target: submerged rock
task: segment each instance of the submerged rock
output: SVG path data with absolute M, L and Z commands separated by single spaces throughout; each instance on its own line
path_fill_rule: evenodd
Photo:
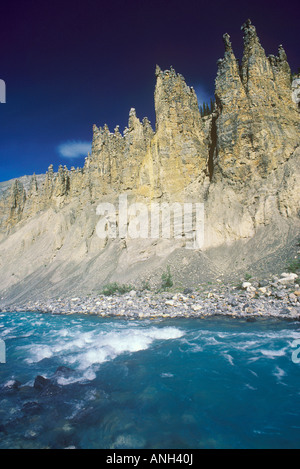
M 50 385 L 51 381 L 49 379 L 45 378 L 44 377 L 39 375 L 39 376 L 36 377 L 34 384 L 34 388 L 38 390 L 42 390 L 49 385 Z
M 74 373 L 74 370 L 66 366 L 59 366 L 56 371 L 54 375 L 54 376 L 59 377 L 68 377 Z
M 2 433 L 6 434 L 7 433 L 4 425 L 0 424 L 0 433 Z
M 33 401 L 34 402 L 28 402 L 23 405 L 22 410 L 25 414 L 34 415 L 38 414 L 43 410 L 43 406 L 37 402 Z
M 5 393 L 9 393 L 13 392 L 18 391 L 21 385 L 21 382 L 17 380 L 13 379 L 7 382 L 2 386 L 0 387 L 0 391 L 4 392 Z
M 56 394 L 60 391 L 60 387 L 51 380 L 39 375 L 39 376 L 36 377 L 34 384 L 34 388 L 38 391 L 43 395 L 47 395 L 47 396 L 51 395 Z

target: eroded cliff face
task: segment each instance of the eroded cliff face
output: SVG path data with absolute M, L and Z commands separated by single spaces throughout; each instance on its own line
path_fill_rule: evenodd
M 254 26 L 248 21 L 242 27 L 244 34 L 244 54 L 240 66 L 233 52 L 228 34 L 224 34 L 225 52 L 225 58 L 219 61 L 219 67 L 216 82 L 216 98 L 218 105 L 218 112 L 216 121 L 217 129 L 217 151 L 215 176 L 228 177 L 234 185 L 244 186 L 246 182 L 251 182 L 265 178 L 282 163 L 289 159 L 299 144 L 299 114 L 292 99 L 291 80 L 291 73 L 283 47 L 279 47 L 278 56 L 271 56 L 267 57 L 261 45 Z
M 254 28 L 249 19 L 242 27 L 244 35 L 244 54 L 240 65 L 234 54 L 228 33 L 223 36 L 225 48 L 224 58 L 218 61 L 218 69 L 215 92 L 217 106 L 212 118 L 212 125 L 215 132 L 214 146 L 212 154 L 213 176 L 206 207 L 209 214 L 207 226 L 211 243 L 220 243 L 224 240 L 252 237 L 259 227 L 275 222 L 281 217 L 298 217 L 300 196 L 299 182 L 299 111 L 292 97 L 292 82 L 291 73 L 284 50 L 279 46 L 278 56 L 267 57 Z
M 267 56 L 249 19 L 242 27 L 244 39 L 244 52 L 240 64 L 234 54 L 229 35 L 224 35 L 225 55 L 219 60 L 215 88 L 216 105 L 211 116 L 201 118 L 195 92 L 174 69 L 163 71 L 157 66 L 156 71 L 155 103 L 156 123 L 154 130 L 147 118 L 140 120 L 134 108 L 130 110 L 128 124 L 122 134 L 117 126 L 112 133 L 107 126 L 93 128 L 92 152 L 87 157 L 83 168 L 59 167 L 55 173 L 51 164 L 43 178 L 34 176 L 25 189 L 21 181 L 16 181 L 0 197 L 0 266 L 6 286 L 35 274 L 43 265 L 57 265 L 62 277 L 67 274 L 62 267 L 67 260 L 75 273 L 86 262 L 86 269 L 100 257 L 110 274 L 130 271 L 128 266 L 147 261 L 150 265 L 160 263 L 173 251 L 182 247 L 184 243 L 146 240 L 116 240 L 114 244 L 98 238 L 94 229 L 97 223 L 96 206 L 101 201 L 115 202 L 120 194 L 128 194 L 130 200 L 139 200 L 149 205 L 154 201 L 203 202 L 205 206 L 205 236 L 203 250 L 244 239 L 251 239 L 262 227 L 279 226 L 299 226 L 300 177 L 299 120 L 299 76 L 292 80 L 291 73 L 283 47 L 279 45 L 278 56 Z M 18 276 L 10 277 L 20 258 L 26 259 L 26 254 L 31 261 L 21 268 Z M 12 248 L 16 241 L 20 248 Z
M 157 81 L 155 91 L 156 131 L 151 143 L 150 150 L 144 159 L 142 163 L 138 185 L 138 191 L 150 197 L 154 195 L 163 196 L 167 199 L 174 199 L 187 198 L 192 187 L 197 194 L 198 198 L 202 198 L 202 189 L 206 173 L 208 158 L 208 146 L 205 138 L 204 127 L 200 114 L 196 95 L 194 89 L 187 86 L 182 75 L 176 73 L 173 68 L 163 72 L 157 65 L 156 72 Z

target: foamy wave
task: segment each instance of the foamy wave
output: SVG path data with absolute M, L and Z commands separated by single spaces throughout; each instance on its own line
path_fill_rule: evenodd
M 233 357 L 228 353 L 224 353 L 222 354 L 226 360 L 230 363 L 230 365 L 234 366 L 234 364 Z
M 279 380 L 277 381 L 281 381 L 281 380 L 285 375 L 286 377 L 286 372 L 280 368 L 281 367 L 276 366 L 275 371 L 274 370 L 273 375 Z
M 25 346 L 29 353 L 29 357 L 24 360 L 28 363 L 36 363 L 46 358 L 59 357 L 67 364 L 75 366 L 78 370 L 85 371 L 84 378 L 88 380 L 95 379 L 95 374 L 89 367 L 100 364 L 113 359 L 119 355 L 125 353 L 134 353 L 139 351 L 148 349 L 156 340 L 166 340 L 177 339 L 183 336 L 184 332 L 174 327 L 155 328 L 157 327 L 147 328 L 132 327 L 130 328 L 117 328 L 112 331 L 101 331 L 97 328 L 91 331 L 82 333 L 77 328 L 72 330 L 60 330 L 48 341 L 53 345 L 38 344 L 31 347 Z M 78 377 L 59 377 L 59 384 L 69 384 L 78 380 Z
M 25 359 L 25 362 L 29 363 L 29 364 L 38 362 L 46 358 L 51 358 L 53 355 L 53 351 L 50 346 L 46 345 L 35 345 L 30 347 L 30 357 Z M 20 347 L 20 349 L 29 348 L 29 346 L 25 347 Z
M 132 353 L 148 349 L 155 340 L 165 340 L 176 339 L 182 337 L 183 332 L 176 328 L 172 327 L 168 327 L 160 329 L 158 328 L 144 329 L 132 329 L 115 332 L 110 332 L 98 335 L 92 343 L 88 350 L 79 356 L 80 363 L 79 368 L 84 369 L 89 366 L 96 364 L 100 364 L 104 362 L 115 358 L 122 353 Z
M 266 357 L 272 359 L 274 359 L 280 356 L 285 356 L 286 354 L 286 347 L 280 350 L 260 350 L 260 353 L 264 355 Z
M 95 373 L 92 369 L 88 369 L 83 373 L 82 377 L 81 375 L 75 375 L 70 377 L 66 377 L 60 376 L 62 377 L 57 378 L 57 383 L 62 386 L 63 386 L 76 383 L 81 382 L 93 381 L 96 377 Z

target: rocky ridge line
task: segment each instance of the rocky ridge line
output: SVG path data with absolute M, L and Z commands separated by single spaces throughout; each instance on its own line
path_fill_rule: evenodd
M 69 277 L 70 283 L 81 281 L 93 288 L 110 280 L 137 281 L 141 278 L 155 276 L 173 255 L 180 268 L 195 272 L 195 285 L 203 274 L 199 266 L 192 263 L 203 262 L 203 268 L 222 275 L 231 270 L 229 256 L 236 256 L 232 243 L 240 243 L 234 265 L 244 259 L 240 253 L 242 243 L 254 243 L 257 250 L 252 257 L 255 261 L 285 248 L 286 243 L 295 244 L 300 228 L 300 172 L 298 76 L 293 81 L 284 48 L 279 46 L 278 55 L 267 56 L 249 19 L 242 27 L 244 38 L 244 52 L 240 64 L 235 56 L 228 33 L 223 36 L 225 49 L 224 58 L 219 60 L 215 88 L 216 104 L 211 116 L 201 117 L 195 92 L 173 68 L 163 71 L 157 66 L 156 71 L 155 103 L 156 123 L 154 130 L 146 117 L 141 122 L 134 109 L 130 109 L 128 125 L 122 134 L 117 126 L 112 133 L 107 126 L 93 128 L 92 152 L 86 158 L 84 167 L 75 169 L 60 166 L 55 173 L 52 164 L 43 178 L 34 176 L 27 188 L 17 179 L 0 200 L 0 272 L 2 280 L 1 291 L 5 296 L 17 286 L 44 290 L 59 285 L 64 288 Z M 149 205 L 153 202 L 205 202 L 205 238 L 201 253 L 197 252 L 192 256 L 181 250 L 186 246 L 184 242 L 158 240 L 98 239 L 95 228 L 97 224 L 96 205 L 102 201 L 116 202 L 120 193 L 126 193 L 130 201 L 141 201 Z M 224 254 L 215 255 L 219 247 Z

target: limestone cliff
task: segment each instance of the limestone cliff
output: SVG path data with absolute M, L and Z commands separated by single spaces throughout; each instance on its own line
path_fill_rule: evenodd
M 234 54 L 229 35 L 224 35 L 225 54 L 223 59 L 219 60 L 215 94 L 217 106 L 212 118 L 212 127 L 214 131 L 214 145 L 212 153 L 212 162 L 213 174 L 207 208 L 210 214 L 210 223 L 207 224 L 211 241 L 218 243 L 225 239 L 236 239 L 253 236 L 259 227 L 275 221 L 279 217 L 298 216 L 300 195 L 299 182 L 299 111 L 292 98 L 292 82 L 291 73 L 283 47 L 279 46 L 278 56 L 267 57 L 254 28 L 249 19 L 242 27 L 244 34 L 244 53 L 240 65 Z M 223 201 L 222 205 L 218 204 L 219 199 Z
M 225 49 L 224 58 L 219 60 L 215 88 L 216 105 L 210 117 L 201 117 L 195 92 L 173 68 L 163 71 L 157 66 L 154 98 L 156 118 L 155 130 L 146 117 L 141 122 L 134 109 L 130 109 L 128 125 L 122 133 L 117 126 L 112 133 L 107 126 L 93 128 L 92 152 L 86 158 L 84 167 L 75 169 L 60 166 L 56 172 L 51 164 L 46 174 L 37 178 L 34 174 L 29 183 L 15 180 L 10 188 L 5 187 L 0 200 L 0 268 L 2 283 L 0 290 L 6 292 L 19 285 L 38 285 L 45 290 L 66 284 L 66 277 L 86 284 L 86 288 L 92 288 L 110 279 L 138 281 L 144 274 L 150 278 L 172 255 L 180 257 L 187 271 L 196 272 L 201 262 L 207 265 L 211 250 L 220 247 L 223 251 L 234 242 L 251 242 L 266 229 L 269 234 L 274 252 L 277 233 L 295 236 L 299 229 L 300 198 L 299 99 L 299 77 L 292 78 L 284 49 L 280 45 L 277 56 L 266 54 L 250 20 L 243 25 L 244 52 L 240 64 L 235 56 L 228 33 L 223 36 Z M 205 235 L 203 253 L 191 255 L 183 251 L 184 241 L 144 240 L 100 240 L 94 231 L 97 223 L 96 206 L 101 201 L 115 201 L 120 193 L 127 193 L 131 200 L 141 200 L 149 204 L 154 201 L 205 202 Z M 226 271 L 222 254 L 219 261 L 214 258 L 211 272 Z M 259 249 L 255 257 L 257 261 L 262 254 Z M 267 253 L 266 244 L 261 248 Z
M 242 27 L 244 34 L 244 53 L 240 67 L 233 52 L 228 34 L 224 34 L 225 50 L 225 58 L 220 61 L 216 83 L 216 98 L 218 105 L 218 115 L 216 120 L 217 130 L 217 147 L 216 174 L 230 178 L 232 183 L 244 186 L 246 182 L 264 178 L 290 157 L 299 144 L 299 114 L 292 100 L 291 85 L 291 73 L 284 50 L 280 45 L 277 58 L 273 56 L 267 57 L 260 43 L 254 27 L 249 20 Z
M 197 196 L 201 198 L 201 191 L 205 177 L 208 159 L 208 148 L 204 132 L 204 126 L 201 119 L 196 95 L 194 89 L 186 85 L 183 77 L 172 68 L 168 71 L 161 71 L 157 65 L 156 72 L 157 81 L 155 91 L 156 131 L 151 143 L 149 151 L 142 163 L 138 185 L 138 190 L 150 197 L 154 195 L 159 196 L 163 195 L 168 198 L 179 197 L 185 193 L 186 189 L 197 182 Z

